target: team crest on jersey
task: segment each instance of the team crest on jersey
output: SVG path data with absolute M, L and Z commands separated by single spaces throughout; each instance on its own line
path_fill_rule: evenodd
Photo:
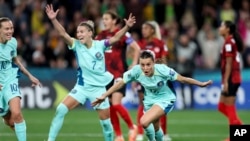
M 162 87 L 164 84 L 164 82 L 162 81 L 158 82 L 157 85 L 158 87 Z
M 174 76 L 175 74 L 175 72 L 171 69 L 170 68 L 169 74 L 170 76 Z
M 14 55 L 14 51 L 13 49 L 10 53 L 11 57 L 15 56 Z
M 95 55 L 95 57 L 99 60 L 103 59 L 103 57 L 101 53 L 99 52 L 98 51 Z

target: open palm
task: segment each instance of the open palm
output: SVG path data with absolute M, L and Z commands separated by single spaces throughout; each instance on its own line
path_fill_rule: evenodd
M 45 10 L 46 8 L 45 12 L 46 10 L 47 15 L 50 20 L 55 19 L 59 11 L 59 10 L 58 8 L 55 12 L 51 3 L 50 5 L 48 4 L 47 3 Z
M 133 14 L 131 12 L 128 19 L 124 19 L 125 22 L 128 27 L 132 27 L 136 22 L 136 20 L 135 16 L 131 15 Z

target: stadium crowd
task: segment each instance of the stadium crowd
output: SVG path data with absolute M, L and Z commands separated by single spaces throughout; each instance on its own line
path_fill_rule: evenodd
M 94 21 L 96 34 L 100 32 L 103 28 L 102 19 L 102 14 L 106 11 L 112 9 L 117 12 L 121 18 L 127 17 L 130 12 L 136 16 L 137 22 L 130 32 L 135 40 L 141 39 L 141 26 L 145 21 L 154 20 L 158 22 L 161 28 L 163 39 L 168 48 L 168 64 L 181 73 L 188 73 L 194 71 L 195 68 L 213 70 L 219 68 L 220 51 L 223 44 L 223 38 L 218 35 L 218 31 L 221 21 L 228 20 L 233 21 L 238 26 L 238 30 L 244 41 L 245 48 L 242 54 L 242 67 L 246 68 L 250 67 L 250 2 L 246 0 L 156 0 L 67 0 L 0 0 L 0 17 L 6 16 L 13 20 L 15 30 L 14 35 L 18 42 L 18 54 L 24 65 L 28 67 L 46 67 L 62 69 L 65 68 L 76 68 L 76 63 L 74 54 L 68 50 L 66 45 L 52 26 L 49 20 L 46 16 L 44 9 L 46 3 L 52 3 L 55 7 L 60 9 L 58 17 L 59 22 L 65 27 L 67 32 L 72 36 L 75 32 L 76 28 L 80 22 L 88 19 Z

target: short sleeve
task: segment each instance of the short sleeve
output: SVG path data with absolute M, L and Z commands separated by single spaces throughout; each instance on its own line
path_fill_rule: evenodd
M 131 69 L 127 71 L 123 74 L 123 81 L 126 83 L 131 82 L 136 80 L 136 79 L 140 74 L 139 70 L 139 66 L 137 65 L 135 66 Z
M 228 44 L 225 44 L 224 48 L 225 46 L 224 50 L 225 48 L 225 55 L 229 57 L 232 56 L 233 56 L 233 45 L 231 43 L 226 43 Z
M 162 64 L 158 66 L 158 70 L 161 75 L 164 75 L 162 76 L 168 80 L 173 81 L 175 81 L 177 79 L 178 73 L 173 69 L 165 65 Z
M 75 38 L 71 38 L 73 39 L 73 43 L 72 46 L 68 46 L 68 49 L 71 50 L 75 51 L 76 49 L 77 40 Z
M 14 43 L 13 47 L 13 49 L 14 47 L 13 52 L 10 52 L 14 55 L 12 56 L 15 57 L 17 56 L 17 42 L 16 38 L 13 38 L 13 45 Z

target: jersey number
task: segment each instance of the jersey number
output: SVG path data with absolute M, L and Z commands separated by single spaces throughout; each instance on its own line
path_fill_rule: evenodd
M 95 69 L 96 61 L 92 61 L 93 65 L 92 69 L 94 70 Z

